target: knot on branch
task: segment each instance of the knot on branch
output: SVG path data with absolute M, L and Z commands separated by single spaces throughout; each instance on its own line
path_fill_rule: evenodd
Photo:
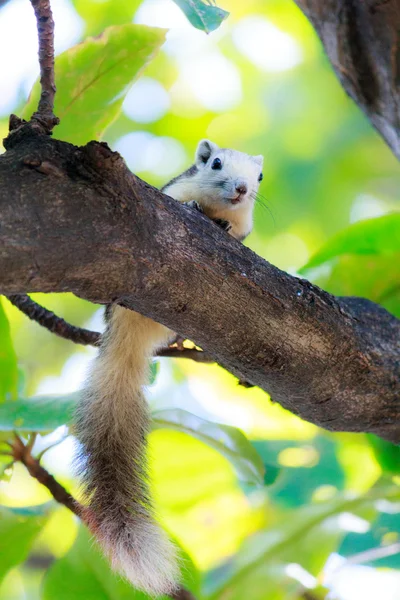
M 9 118 L 9 133 L 7 137 L 3 139 L 3 144 L 6 150 L 8 150 L 15 146 L 22 141 L 23 138 L 41 135 L 45 135 L 47 136 L 51 134 L 48 129 L 48 125 L 43 122 L 39 119 L 33 116 L 29 122 L 21 118 L 14 114 L 11 114 Z
M 51 109 L 47 106 L 47 110 L 44 108 L 43 112 L 36 112 L 32 115 L 31 120 L 36 122 L 41 128 L 43 133 L 50 135 L 52 135 L 52 131 L 55 126 L 59 124 L 60 119 L 53 114 Z
M 87 145 L 83 147 L 83 150 L 93 165 L 100 170 L 104 169 L 116 171 L 114 170 L 126 166 L 123 158 L 118 152 L 111 150 L 107 143 L 103 142 L 90 141 Z

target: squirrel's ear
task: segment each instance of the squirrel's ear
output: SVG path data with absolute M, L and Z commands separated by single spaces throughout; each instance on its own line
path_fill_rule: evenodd
M 256 155 L 258 156 L 253 156 L 253 160 L 261 167 L 263 166 L 264 159 L 263 155 Z
M 200 141 L 197 148 L 195 156 L 195 161 L 196 165 L 202 165 L 206 164 L 211 156 L 219 147 L 211 141 L 205 139 Z

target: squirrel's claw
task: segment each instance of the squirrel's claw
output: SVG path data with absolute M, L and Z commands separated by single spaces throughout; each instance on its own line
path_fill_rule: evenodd
M 232 226 L 230 222 L 223 219 L 213 219 L 214 224 L 215 223 L 225 231 L 228 232 L 231 230 Z
M 194 200 L 193 200 L 187 203 L 188 204 L 186 205 L 192 208 L 199 212 L 204 213 L 203 209 L 202 208 L 198 202 Z

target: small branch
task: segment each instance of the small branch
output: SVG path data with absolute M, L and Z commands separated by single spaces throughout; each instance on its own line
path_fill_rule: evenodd
M 9 443 L 12 450 L 12 455 L 15 461 L 21 462 L 27 469 L 30 475 L 49 490 L 55 500 L 66 507 L 77 516 L 93 531 L 93 520 L 88 518 L 85 508 L 69 494 L 67 490 L 45 469 L 40 464 L 39 460 L 32 456 L 31 451 L 36 436 L 34 433 L 28 443 L 24 444 L 23 440 L 16 434 L 14 434 L 14 441 Z M 181 587 L 175 593 L 168 596 L 173 600 L 196 600 L 189 590 Z
M 77 327 L 70 324 L 33 300 L 28 295 L 18 294 L 7 296 L 8 300 L 30 319 L 36 322 L 56 335 L 63 338 L 78 344 L 98 346 L 102 337 L 100 333 Z
M 32 115 L 32 119 L 38 122 L 44 129 L 46 133 L 51 134 L 54 127 L 59 123 L 59 119 L 54 115 L 54 99 L 56 91 L 54 68 L 54 23 L 50 4 L 50 0 L 31 0 L 35 14 L 37 25 L 39 44 L 39 58 L 40 72 L 41 94 L 37 111 Z
M 32 456 L 31 451 L 30 444 L 25 445 L 21 438 L 15 434 L 15 438 L 11 446 L 14 460 L 22 463 L 27 469 L 30 475 L 38 481 L 48 489 L 56 501 L 65 506 L 76 515 L 81 518 L 84 513 L 84 509 L 67 491 L 63 486 L 56 481 L 54 477 L 47 472 L 40 464 L 39 461 Z

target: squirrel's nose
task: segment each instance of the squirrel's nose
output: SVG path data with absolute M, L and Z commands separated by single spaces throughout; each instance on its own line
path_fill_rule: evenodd
M 248 188 L 246 182 L 242 181 L 237 181 L 235 185 L 235 187 L 236 191 L 240 194 L 246 194 L 248 190 Z

